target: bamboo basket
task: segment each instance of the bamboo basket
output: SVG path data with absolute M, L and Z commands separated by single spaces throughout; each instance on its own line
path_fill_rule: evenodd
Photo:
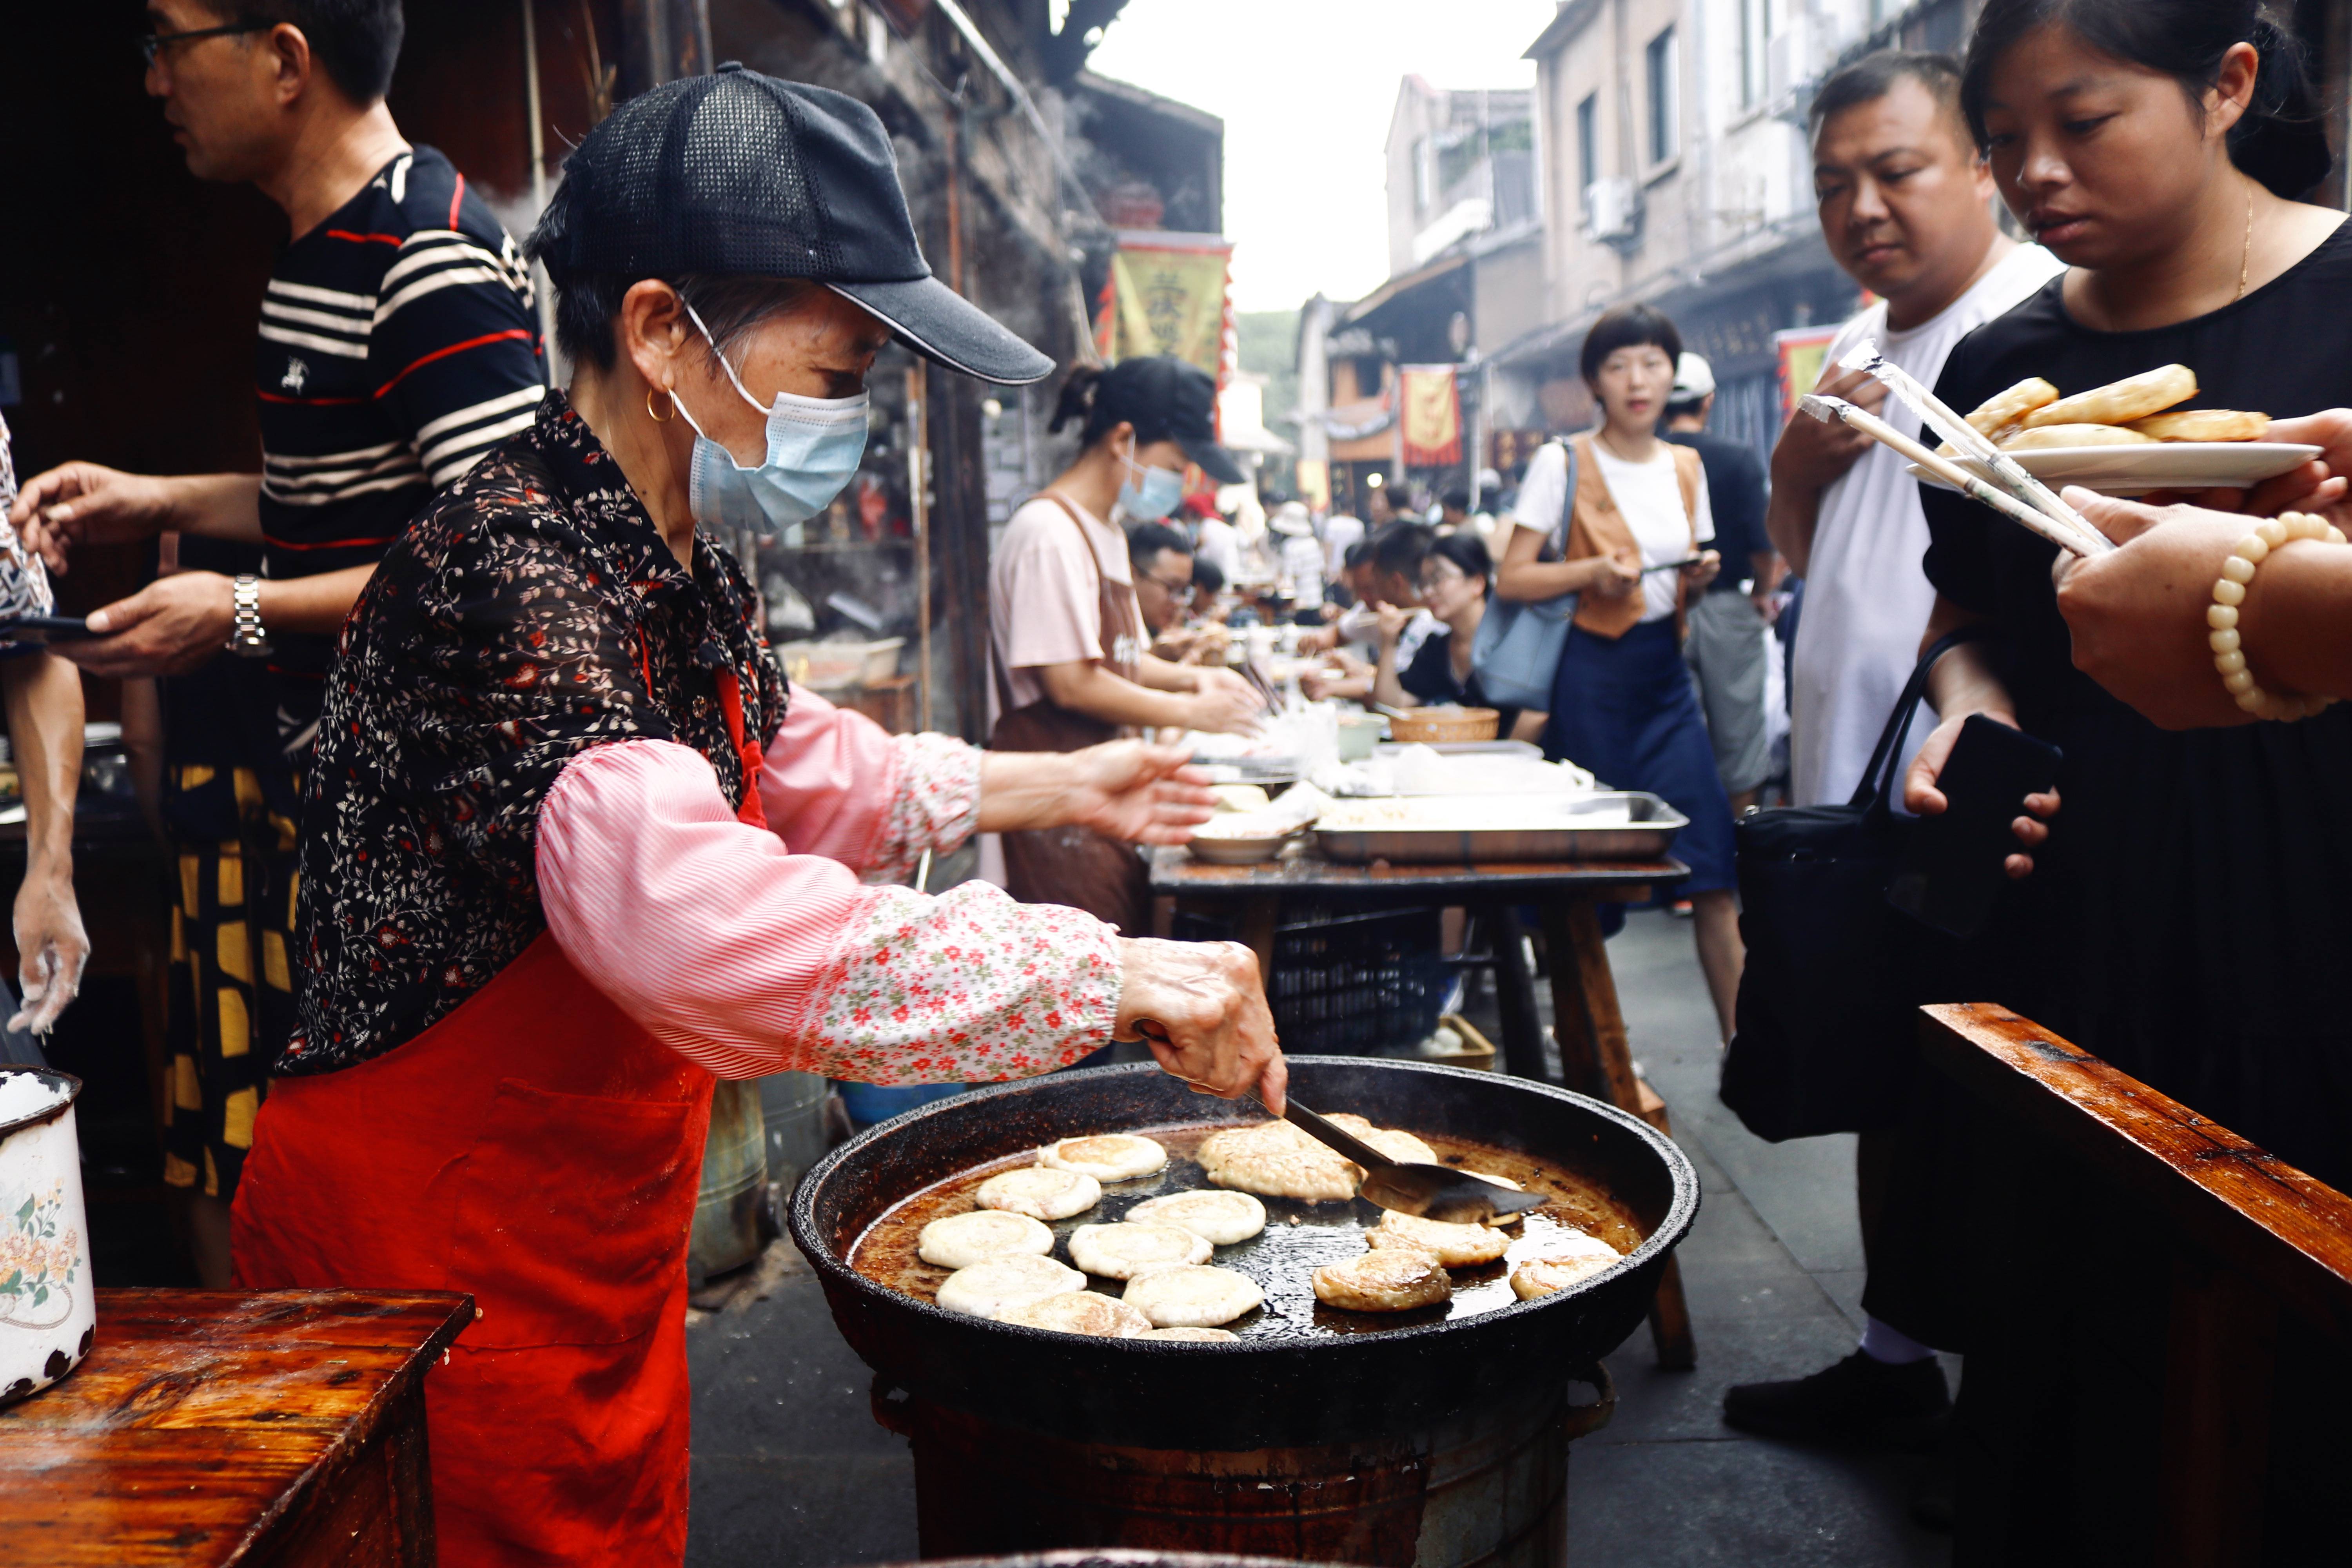
M 1391 740 L 1397 743 L 1436 743 L 1486 742 L 1496 740 L 1499 729 L 1499 711 L 1489 708 L 1439 707 L 1391 711 L 1390 720 Z

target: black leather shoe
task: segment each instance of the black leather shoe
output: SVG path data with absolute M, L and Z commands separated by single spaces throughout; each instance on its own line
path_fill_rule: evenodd
M 1735 1385 L 1725 1395 L 1724 1418 L 1733 1427 L 1764 1436 L 1805 1441 L 1916 1450 L 1933 1447 L 1948 1424 L 1951 1405 L 1942 1367 L 1935 1358 L 1901 1365 L 1882 1363 L 1858 1351 L 1834 1365 L 1803 1379 Z

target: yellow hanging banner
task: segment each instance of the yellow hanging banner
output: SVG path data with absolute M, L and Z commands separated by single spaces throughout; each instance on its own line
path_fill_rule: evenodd
M 1462 462 L 1462 420 L 1454 365 L 1400 365 L 1402 440 L 1403 462 L 1409 467 L 1449 466 Z
M 1174 355 L 1223 380 L 1231 245 L 1211 244 L 1159 246 L 1123 241 L 1112 262 L 1110 332 L 1107 356 L 1113 362 L 1137 356 Z

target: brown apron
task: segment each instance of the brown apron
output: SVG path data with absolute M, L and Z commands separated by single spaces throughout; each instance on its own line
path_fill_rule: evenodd
M 1117 926 L 1129 937 L 1148 932 L 1150 900 L 1148 868 L 1132 845 L 1083 826 L 1008 832 L 1002 835 L 1009 893 L 1020 901 L 1073 906 Z M 1046 697 L 1015 710 L 1007 672 L 991 651 L 1001 713 L 989 742 L 991 751 L 1070 752 L 1118 738 L 1124 731 L 1108 722 L 1060 707 Z M 1043 497 L 1059 505 L 1077 532 L 1097 581 L 1101 627 L 1100 661 L 1112 673 L 1133 681 L 1139 673 L 1143 634 L 1133 590 L 1103 575 L 1093 541 L 1071 503 L 1047 491 Z

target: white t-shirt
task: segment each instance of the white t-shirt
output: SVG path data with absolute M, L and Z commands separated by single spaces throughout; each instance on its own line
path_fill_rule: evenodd
M 1318 605 L 1323 601 L 1323 548 L 1311 534 L 1285 536 L 1281 550 L 1282 574 L 1296 595 L 1297 607 L 1304 609 Z
M 1843 803 L 1856 789 L 1875 742 L 1915 664 L 1936 596 L 1922 570 L 1929 536 L 1916 482 L 1897 452 L 1875 444 L 1822 498 L 1790 671 L 1793 805 Z M 1887 359 L 1932 388 L 1953 345 L 1976 327 L 2010 310 L 2064 268 L 2042 247 L 2023 245 L 2005 258 L 1943 312 L 1906 332 L 1889 331 L 1883 300 L 1846 323 L 1826 352 L 1825 370 L 1865 339 L 1875 339 Z M 1880 416 L 1906 436 L 1919 435 L 1920 419 L 1907 405 L 1890 396 Z M 1924 710 L 1914 718 L 1908 743 L 1914 752 L 1935 724 L 1933 712 Z
M 1366 536 L 1366 526 L 1361 520 L 1346 513 L 1335 513 L 1326 519 L 1322 531 L 1325 554 L 1325 578 L 1329 581 L 1342 580 L 1347 552 Z
M 1197 532 L 1197 559 L 1212 563 L 1223 574 L 1225 583 L 1229 587 L 1238 584 L 1241 567 L 1241 551 L 1236 529 L 1220 517 L 1211 517 L 1201 521 Z
M 1685 516 L 1672 445 L 1660 441 L 1651 461 L 1638 465 L 1616 458 L 1596 441 L 1589 444 L 1599 458 L 1601 476 L 1633 536 L 1645 565 L 1664 564 L 1691 556 L 1693 531 Z M 1517 525 L 1536 529 L 1559 548 L 1564 539 L 1563 516 L 1569 500 L 1567 455 L 1560 442 L 1546 442 L 1530 459 L 1509 515 Z M 1643 577 L 1643 623 L 1673 615 L 1677 598 L 1675 573 L 1655 573 Z M 1714 538 L 1709 495 L 1702 468 L 1696 487 L 1696 538 L 1702 545 Z
M 1361 603 L 1345 612 L 1336 624 L 1343 645 L 1358 645 L 1355 651 L 1368 662 L 1377 663 L 1379 630 L 1378 609 Z M 1442 625 L 1425 607 L 1416 607 L 1399 637 L 1397 664 L 1400 670 L 1409 665 L 1423 641 Z
M 1095 660 L 1102 658 L 1102 619 L 1097 576 L 1087 564 L 1079 531 L 1055 500 L 1039 495 L 1022 505 L 1011 517 L 991 566 L 990 617 L 992 655 L 1006 674 L 1015 709 L 1029 706 L 1045 695 L 1036 667 Z M 1103 579 L 1131 588 L 1132 574 L 1125 538 L 1118 528 L 1078 510 Z M 1140 657 L 1140 645 L 1118 650 L 1123 659 Z M 990 693 L 992 725 L 999 696 L 992 679 Z
M 1675 458 L 1676 447 L 1661 440 L 1649 461 L 1637 464 L 1620 459 L 1596 440 L 1591 446 L 1611 496 L 1633 534 L 1645 566 L 1658 566 L 1687 559 L 1693 555 L 1694 527 L 1685 509 Z M 1643 576 L 1643 624 L 1673 616 L 1678 601 L 1678 573 L 1654 572 Z M 1714 538 L 1709 494 L 1702 467 L 1695 490 L 1696 539 L 1701 548 Z

